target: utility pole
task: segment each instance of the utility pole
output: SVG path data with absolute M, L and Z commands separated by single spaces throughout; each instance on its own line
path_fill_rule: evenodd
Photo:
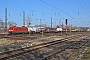
M 61 36 L 63 32 L 63 21 L 61 25 L 62 29 L 61 27 L 62 31 L 61 29 Z
M 72 25 L 71 23 L 70 33 L 71 35 L 72 29 Z
M 51 18 L 51 29 L 52 27 L 52 16 Z
M 30 28 L 30 21 L 29 24 L 29 38 L 30 36 L 30 31 L 31 33 Z
M 7 32 L 7 8 L 5 8 L 5 29 Z
M 64 24 L 61 25 L 61 18 L 59 21 L 59 26 L 63 27 L 61 26 Z M 60 30 L 61 34 L 62 35 L 63 28 L 61 28 L 61 32 Z
M 66 37 L 67 35 L 67 22 L 68 20 L 66 18 Z
M 59 26 L 61 26 L 61 18 L 59 21 Z
M 40 20 L 40 30 L 41 28 L 41 18 Z
M 42 38 L 43 36 L 43 30 L 41 28 L 41 18 L 40 20 L 40 31 L 42 34 Z
M 25 11 L 23 11 L 23 26 L 25 26 Z

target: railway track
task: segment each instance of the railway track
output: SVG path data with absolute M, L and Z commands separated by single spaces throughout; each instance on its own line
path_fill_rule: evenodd
M 25 36 L 27 37 L 23 36 L 10 36 L 6 37 L 4 36 L 0 38 L 5 38 L 11 40 L 31 40 L 37 38 L 36 36 L 29 36 L 31 37 Z
M 79 49 L 80 50 L 89 46 L 90 46 L 90 40 L 89 42 L 90 39 L 84 39 L 82 40 L 86 40 L 85 43 L 72 53 L 66 58 L 66 60 L 70 60 L 74 57 L 75 59 L 76 57 L 73 56 L 77 53 L 79 53 Z M 81 53 L 84 53 L 82 52 L 84 51 L 80 52 Z M 84 50 L 85 52 L 85 49 Z M 80 59 L 81 59 L 81 58 L 80 57 Z
M 23 48 L 9 51 L 0 53 L 0 60 L 4 60 L 8 59 L 19 56 L 32 51 L 38 50 L 42 48 L 50 46 L 64 42 L 68 41 L 69 40 L 75 39 L 81 37 L 83 35 L 76 35 L 78 36 L 73 36 L 68 38 L 68 37 L 64 39 L 53 41 L 45 43 L 40 44 L 33 46 Z M 70 46 L 66 47 L 69 48 L 69 47 Z M 66 48 L 65 47 L 65 49 L 66 49 Z M 45 57 L 45 59 L 46 59 L 46 58 Z
M 30 34 L 31 35 L 29 36 L 29 34 L 12 34 L 13 35 L 7 34 L 0 34 L 0 39 L 5 38 L 13 39 L 20 40 L 31 39 L 29 38 L 34 39 L 38 37 L 42 37 L 42 34 L 40 33 L 36 33 L 34 34 Z M 62 34 L 59 33 L 44 33 L 45 38 L 46 37 L 49 36 L 47 37 L 52 36 L 57 35 L 55 36 L 59 35 L 58 36 Z M 65 36 L 65 32 L 61 35 L 64 36 Z M 75 34 L 77 33 L 73 33 L 71 34 Z M 33 37 L 29 37 L 31 36 Z
M 71 44 L 65 47 L 64 47 L 64 49 L 62 49 L 44 58 L 44 59 L 41 60 L 54 60 L 55 56 L 57 56 L 58 54 L 61 54 L 62 52 L 65 52 L 67 49 L 74 49 L 74 51 L 72 53 L 69 53 L 69 56 L 67 56 L 67 57 L 61 60 L 72 60 L 70 59 L 74 53 L 75 54 L 78 50 L 81 49 L 83 46 L 87 45 L 87 44 L 89 41 L 84 41 L 84 43 L 83 44 L 81 44 L 83 41 L 80 40 L 80 41 L 77 41 L 76 43 L 73 44 Z M 77 47 L 75 47 L 78 44 L 78 46 Z M 79 45 L 80 43 L 81 45 Z M 68 55 L 68 52 L 67 55 Z M 58 60 L 60 59 L 60 58 Z M 64 53 L 63 53 L 64 54 Z

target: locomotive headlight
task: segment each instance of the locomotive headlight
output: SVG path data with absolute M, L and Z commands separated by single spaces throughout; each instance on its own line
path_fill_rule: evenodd
M 10 30 L 8 31 L 12 31 L 14 30 Z

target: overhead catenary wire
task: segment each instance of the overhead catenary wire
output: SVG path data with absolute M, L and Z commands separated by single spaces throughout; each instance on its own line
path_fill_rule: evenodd
M 87 11 L 90 12 L 83 0 L 82 1 Z
M 90 17 L 90 16 L 82 5 L 78 0 L 77 1 L 82 8 L 89 17 Z
M 11 18 L 12 18 L 12 14 L 7 15 L 9 16 L 11 16 L 7 19 L 12 20 Z M 37 11 L 39 12 L 43 15 L 45 15 L 45 12 Z M 9 6 L 15 8 L 17 7 L 15 6 Z M 17 20 L 15 17 L 13 20 Z M 19 6 L 18 9 L 21 9 Z M 20 20 L 22 19 L 20 18 L 19 18 Z M 5 5 L 8 6 L 10 5 Z M 20 15 L 21 17 L 21 12 Z M 47 12 L 46 14 L 48 14 Z M 3 15 L 3 17 L 4 17 L 4 16 Z M 13 17 L 14 17 L 14 16 L 13 15 Z
M 60 11 L 70 16 L 70 14 L 68 14 L 68 13 L 63 11 L 56 7 L 42 0 L 39 0 L 42 2 L 50 6 L 55 9 Z
M 44 13 L 42 15 L 45 15 L 45 12 L 41 12 L 41 13 Z M 51 6 L 57 9 L 57 7 L 54 6 Z M 12 2 L 15 3 L 16 5 L 17 3 L 14 2 Z M 63 13 L 64 11 L 61 10 Z M 17 4 L 21 6 L 20 4 Z M 22 9 L 18 7 L 19 9 Z M 25 10 L 28 10 L 28 9 L 25 9 Z M 66 14 L 69 14 L 65 12 Z M 42 0 L 39 1 L 42 1 Z M 27 0 L 28 1 L 28 0 Z M 11 1 L 10 1 L 11 2 Z M 12 7 L 13 7 L 13 6 Z M 24 9 L 23 10 L 24 10 Z M 60 9 L 59 10 L 60 10 Z M 39 11 L 40 12 L 40 11 Z M 47 14 L 47 13 L 46 13 Z
M 35 19 L 35 18 L 42 19 L 43 20 L 44 16 L 47 20 L 48 18 L 46 18 L 47 15 L 48 17 L 55 17 L 53 18 L 54 19 L 56 18 L 58 20 L 60 18 L 64 17 L 65 18 L 65 16 L 63 16 L 63 14 L 65 14 L 68 15 L 68 17 L 67 18 L 69 18 L 69 16 L 71 16 L 70 18 L 72 18 L 72 16 L 70 14 L 72 12 L 72 10 L 70 10 L 70 13 L 66 12 L 67 10 L 66 9 L 68 9 L 69 10 L 69 6 L 67 6 L 62 3 L 60 3 L 64 7 L 65 7 L 65 10 L 64 10 L 58 7 L 57 4 L 54 5 L 54 4 L 51 4 L 48 2 L 43 0 L 38 0 L 39 1 L 39 3 L 38 2 L 36 3 L 34 1 L 32 2 L 32 1 L 27 0 L 25 1 L 23 0 L 23 2 L 26 2 L 26 3 L 28 2 L 28 3 L 31 3 L 28 5 L 33 4 L 36 5 L 38 7 L 39 6 L 42 7 L 41 9 L 40 8 L 39 9 L 30 9 L 30 8 L 24 8 L 26 5 L 19 4 L 18 2 L 14 2 L 9 0 L 10 3 L 12 3 L 12 4 L 16 4 L 16 5 L 10 5 L 10 4 L 1 3 L 4 4 L 8 8 L 8 19 L 11 19 L 11 20 L 17 20 L 17 18 L 20 18 L 18 20 L 20 19 L 20 20 L 22 20 L 22 16 L 23 14 L 22 14 L 22 11 L 25 11 L 26 12 L 26 14 L 30 14 L 30 10 L 32 10 L 33 11 L 34 10 L 34 12 L 32 12 L 31 16 L 32 15 L 32 18 Z M 46 7 L 43 7 L 43 5 L 40 4 L 44 4 L 44 3 L 41 2 L 42 1 L 46 2 L 44 6 L 46 5 L 47 2 L 47 6 Z M 13 8 L 17 8 L 17 10 L 20 9 L 19 11 L 13 10 Z M 50 10 L 53 9 L 53 10 L 56 10 L 52 12 L 51 10 L 50 12 L 47 12 L 50 9 Z M 86 10 L 85 13 L 88 13 L 88 15 L 90 14 Z M 58 1 L 58 0 L 55 1 L 52 1 L 56 3 L 56 1 Z M 17 16 L 13 16 L 17 14 Z M 73 17 L 74 18 L 76 19 L 76 17 Z M 21 5 L 24 7 L 21 7 Z M 9 7 L 12 9 L 9 9 Z M 36 14 L 39 13 L 39 15 Z M 49 9 L 47 9 L 48 7 Z M 45 8 L 46 10 L 44 10 Z M 27 13 L 29 11 L 29 13 Z M 63 13 L 62 15 L 61 13 Z M 12 17 L 14 17 L 14 19 Z M 68 1 L 65 1 L 68 2 Z M 15 12 L 12 11 L 15 11 Z M 2 5 L 2 6 L 4 6 Z M 62 7 L 60 6 L 60 7 Z M 16 13 L 14 14 L 14 13 Z M 9 15 L 11 15 L 9 16 Z M 82 0 L 83 1 L 83 0 Z M 77 2 L 77 1 L 76 1 Z M 58 2 L 59 3 L 59 2 Z M 72 2 L 71 2 L 72 3 Z M 35 3 L 35 4 L 34 4 Z M 69 4 L 69 3 L 68 3 Z M 41 5 L 41 6 L 40 6 Z M 84 7 L 83 7 L 84 8 Z M 4 8 L 3 8 L 4 9 Z M 47 11 L 46 10 L 47 10 Z M 20 11 L 21 11 L 21 12 Z M 80 12 L 79 12 L 80 13 Z M 73 15 L 73 14 L 72 14 Z M 80 15 L 80 14 L 79 15 Z M 61 17 L 62 16 L 62 17 Z M 49 20 L 50 20 L 50 19 Z
M 41 12 L 43 16 L 44 14 L 45 16 L 45 12 Z M 18 9 L 21 9 L 19 6 Z M 16 7 L 11 6 L 14 8 Z M 20 15 L 21 17 L 21 12 Z M 46 14 L 48 14 L 47 12 Z M 39 10 L 39 12 L 40 12 L 40 11 Z M 10 16 L 10 18 L 11 18 L 11 17 Z
M 66 6 L 57 0 L 54 0 L 58 3 L 60 4 L 58 5 L 61 5 L 72 12 L 74 11 L 70 9 Z
M 34 10 L 35 12 L 39 12 L 43 15 L 48 14 L 53 15 L 51 14 L 56 15 L 54 13 L 50 13 L 44 12 L 38 10 Z M 64 13 L 68 15 L 69 15 L 69 14 L 61 10 L 54 6 L 50 5 L 51 6 L 56 9 L 63 12 Z M 29 10 L 31 9 L 25 9 L 24 7 L 24 9 L 20 7 L 17 7 L 18 9 Z M 14 3 L 20 6 L 21 6 L 21 5 L 14 2 L 12 3 Z M 9 6 L 14 8 L 16 7 L 14 6 Z M 59 13 L 58 15 L 60 15 Z M 29 0 L 27 0 L 27 1 L 28 1 Z M 11 1 L 10 0 L 10 2 L 11 2 Z M 7 6 L 7 5 L 6 4 L 6 6 Z
M 69 8 L 57 0 L 54 0 L 58 3 L 60 4 L 58 5 L 61 5 L 67 9 L 71 12 L 75 12 Z M 69 17 L 75 17 L 73 15 Z
M 13 8 L 21 9 L 23 12 L 23 10 L 26 11 L 30 11 L 31 9 L 26 8 L 18 7 L 21 6 L 20 4 L 13 2 L 12 3 L 19 5 L 17 6 L 13 6 L 12 4 L 12 6 L 8 4 L 3 3 L 2 5 L 9 6 Z M 33 10 L 35 11 L 33 12 L 38 12 L 42 14 L 43 15 L 48 15 L 46 14 L 50 15 L 54 15 L 54 13 L 48 13 L 43 11 L 37 10 L 32 9 Z M 20 14 L 22 13 L 20 12 L 19 12 Z M 11 2 L 11 1 L 10 0 L 10 2 Z M 24 4 L 23 6 L 24 7 Z M 7 8 L 8 8 L 8 7 L 7 6 Z M 10 10 L 11 10 L 11 9 L 10 8 Z M 13 12 L 13 9 L 12 10 Z M 34 15 L 34 14 L 33 13 L 33 15 Z

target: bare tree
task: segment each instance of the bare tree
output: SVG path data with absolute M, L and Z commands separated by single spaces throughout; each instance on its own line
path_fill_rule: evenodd
M 31 23 L 31 21 L 32 21 L 30 16 L 28 14 L 26 18 L 27 25 L 28 27 Z
M 1 18 L 0 19 L 0 27 L 3 28 L 4 28 L 5 24 Z
M 8 22 L 8 26 L 10 27 L 18 25 L 14 22 Z

